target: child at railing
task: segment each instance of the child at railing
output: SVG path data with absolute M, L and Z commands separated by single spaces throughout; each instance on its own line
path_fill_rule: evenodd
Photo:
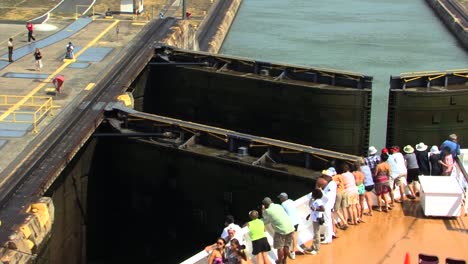
M 311 248 L 305 248 L 304 251 L 305 253 L 315 255 L 319 252 L 320 246 L 320 227 L 324 222 L 324 217 L 323 213 L 325 210 L 324 205 L 322 200 L 323 194 L 321 189 L 317 188 L 312 191 L 312 198 L 309 205 L 312 213 L 308 215 L 306 219 L 308 220 L 312 214 L 313 227 L 313 231 L 314 235 L 313 244 Z

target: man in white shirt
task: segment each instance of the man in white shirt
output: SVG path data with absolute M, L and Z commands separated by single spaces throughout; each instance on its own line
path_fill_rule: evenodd
M 332 180 L 332 176 L 335 174 L 329 169 L 322 171 L 322 176 L 318 179 L 324 179 L 324 181 L 317 181 L 317 187 L 323 190 L 323 195 L 322 200 L 324 204 L 325 210 L 324 216 L 325 220 L 324 227 L 325 225 L 325 238 L 322 244 L 331 244 L 334 234 L 333 230 L 332 211 L 335 203 L 337 191 L 337 186 L 336 182 Z
M 303 251 L 301 247 L 299 247 L 297 237 L 297 233 L 299 222 L 299 216 L 295 205 L 293 200 L 289 199 L 287 194 L 283 192 L 277 197 L 281 200 L 281 205 L 284 209 L 288 215 L 295 229 L 293 233 L 293 244 L 291 248 L 289 256 L 291 259 L 295 259 L 295 252 L 298 251 L 302 253 Z
M 390 149 L 389 156 L 387 162 L 390 166 L 389 182 L 391 189 L 390 196 L 392 206 L 395 201 L 393 191 L 395 189 L 395 185 L 399 187 L 400 195 L 400 200 L 396 200 L 396 202 L 400 202 L 405 200 L 405 186 L 407 185 L 406 180 L 407 170 L 404 159 L 403 155 L 399 151 L 399 146 L 394 146 Z
M 8 54 L 9 62 L 13 62 L 13 39 L 11 38 L 9 38 L 8 43 Z

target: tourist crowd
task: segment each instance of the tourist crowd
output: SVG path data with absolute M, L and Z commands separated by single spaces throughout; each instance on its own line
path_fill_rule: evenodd
M 271 263 L 267 254 L 271 249 L 265 234 L 265 225 L 270 223 L 274 231 L 273 242 L 273 248 L 277 250 L 277 258 L 276 263 L 286 263 L 288 257 L 295 260 L 295 253 L 302 253 L 314 255 L 319 253 L 320 244 L 330 244 L 336 237 L 337 229 L 346 230 L 349 225 L 357 225 L 364 222 L 362 216 L 372 216 L 374 211 L 389 212 L 393 208 L 395 203 L 402 203 L 408 200 L 415 200 L 419 195 L 419 175 L 433 175 L 437 176 L 450 175 L 453 169 L 455 159 L 460 153 L 460 147 L 457 141 L 457 135 L 451 134 L 448 139 L 441 144 L 440 149 L 435 145 L 430 148 L 424 143 L 418 143 L 414 147 L 410 145 L 404 146 L 401 153 L 399 146 L 384 148 L 380 152 L 373 146 L 369 147 L 367 158 L 361 158 L 357 164 L 349 164 L 345 163 L 339 166 L 331 166 L 327 169 L 322 171 L 322 175 L 317 179 L 315 188 L 312 192 L 309 204 L 311 214 L 306 218 L 312 222 L 314 236 L 311 248 L 303 248 L 298 245 L 297 236 L 299 217 L 293 202 L 286 193 L 279 194 L 278 198 L 281 204 L 276 204 L 267 196 L 262 201 L 261 213 L 263 220 L 259 219 L 260 212 L 253 210 L 248 213 L 251 221 L 247 223 L 252 244 L 252 253 L 256 258 L 257 263 Z M 233 216 L 228 216 L 225 223 L 226 227 L 216 243 L 205 248 L 210 254 L 208 264 L 219 264 L 223 263 L 236 264 L 251 263 L 244 250 L 241 226 L 235 225 Z M 372 195 L 377 195 L 377 207 L 373 206 Z M 399 198 L 395 198 L 393 193 L 396 188 L 399 192 Z

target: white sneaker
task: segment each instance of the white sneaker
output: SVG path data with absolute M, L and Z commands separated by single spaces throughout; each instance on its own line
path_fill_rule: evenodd
M 303 251 L 305 252 L 305 254 L 315 255 L 319 252 L 317 250 L 313 249 L 311 250 L 307 250 Z
M 293 260 L 295 260 L 295 253 L 296 252 L 292 251 L 290 252 L 289 253 L 289 257 Z

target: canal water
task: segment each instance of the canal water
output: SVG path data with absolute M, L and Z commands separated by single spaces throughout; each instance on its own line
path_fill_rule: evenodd
M 440 71 L 452 69 L 468 68 L 468 56 L 426 3 L 422 0 L 411 1 L 403 0 L 386 1 L 382 0 L 359 0 L 349 1 L 333 0 L 321 1 L 299 0 L 244 0 L 220 53 L 245 57 L 266 61 L 283 62 L 352 71 L 374 76 L 370 144 L 381 148 L 385 145 L 388 91 L 390 75 L 397 75 L 403 72 L 410 72 L 436 70 Z M 431 144 L 438 144 L 438 142 L 425 142 Z

